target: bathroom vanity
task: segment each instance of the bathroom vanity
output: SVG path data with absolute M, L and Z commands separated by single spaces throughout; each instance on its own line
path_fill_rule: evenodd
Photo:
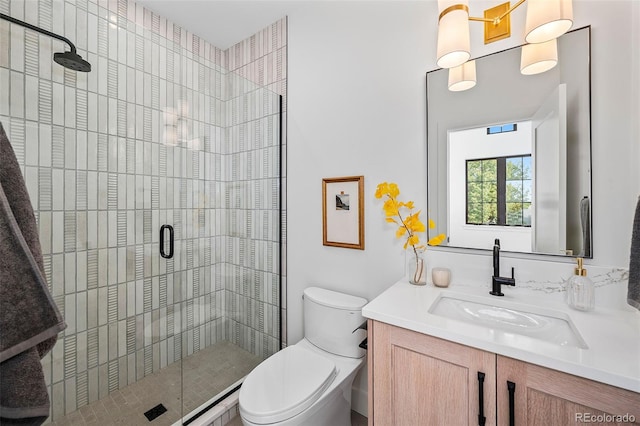
M 487 289 L 466 287 L 441 289 L 430 286 L 418 287 L 400 281 L 363 308 L 363 314 L 368 320 L 369 425 L 464 424 L 572 424 L 578 422 L 640 422 L 640 314 L 629 310 L 597 309 L 590 313 L 572 311 L 556 298 L 522 291 L 499 298 L 488 295 Z

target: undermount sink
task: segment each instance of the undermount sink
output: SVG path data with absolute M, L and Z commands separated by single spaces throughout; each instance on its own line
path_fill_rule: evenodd
M 429 313 L 455 320 L 504 332 L 511 333 L 563 346 L 570 346 L 583 349 L 589 349 L 568 315 L 561 312 L 530 306 L 524 306 L 501 300 L 491 301 L 484 298 L 469 295 L 443 294 L 438 297 L 429 309 Z

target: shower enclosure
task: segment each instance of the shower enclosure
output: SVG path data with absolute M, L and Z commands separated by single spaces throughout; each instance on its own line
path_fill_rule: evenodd
M 168 21 L 127 0 L 108 2 L 81 0 L 70 2 L 0 0 L 0 12 L 70 38 L 93 68 L 88 74 L 67 70 L 51 60 L 52 53 L 65 50 L 62 42 L 0 20 L 0 117 L 22 169 L 38 223 L 49 289 L 68 326 L 52 351 L 42 361 L 52 406 L 50 421 L 143 424 L 171 424 L 204 407 L 231 388 L 259 362 L 280 349 L 281 167 L 281 96 L 224 69 L 223 52 Z

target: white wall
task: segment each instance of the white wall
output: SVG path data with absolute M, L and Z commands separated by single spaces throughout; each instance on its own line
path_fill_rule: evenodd
M 425 75 L 433 50 L 427 45 L 430 38 L 429 13 L 434 5 L 430 3 L 380 2 L 308 2 L 289 14 L 289 82 L 287 223 L 288 231 L 288 342 L 293 343 L 302 338 L 302 290 L 311 285 L 319 285 L 372 299 L 400 277 L 404 267 L 404 252 L 399 241 L 395 241 L 394 230 L 384 222 L 380 201 L 373 197 L 377 183 L 388 180 L 397 182 L 404 194 L 414 200 L 418 207 L 425 205 L 426 182 L 425 161 Z M 365 175 L 365 251 L 322 246 L 321 182 L 323 177 Z
M 310 285 L 319 285 L 373 299 L 403 275 L 404 253 L 390 226 L 384 221 L 380 201 L 373 197 L 376 184 L 383 181 L 396 181 L 407 198 L 415 201 L 418 209 L 426 204 L 426 162 L 425 73 L 435 68 L 437 5 L 435 1 L 411 2 L 310 2 L 298 3 L 289 15 L 289 83 L 287 215 L 288 248 L 287 275 L 288 342 L 293 343 L 302 338 L 302 291 Z M 638 40 L 640 21 L 640 2 L 633 0 L 618 1 L 574 0 L 574 28 L 592 25 L 592 102 L 594 258 L 587 264 L 605 266 L 628 267 L 632 218 L 640 188 L 640 133 Z M 365 175 L 365 251 L 322 246 L 321 182 L 322 177 Z M 471 23 L 473 57 L 521 44 L 525 10 L 524 5 L 512 15 L 512 38 L 486 46 L 482 44 L 482 24 Z M 496 2 L 476 2 L 471 5 L 471 15 L 482 16 L 482 10 Z M 482 259 L 485 253 L 463 252 L 455 265 L 465 265 L 465 258 Z M 558 258 L 539 257 L 541 266 Z M 445 249 L 432 249 L 433 254 L 447 256 Z M 486 258 L 486 278 L 490 277 L 491 262 Z

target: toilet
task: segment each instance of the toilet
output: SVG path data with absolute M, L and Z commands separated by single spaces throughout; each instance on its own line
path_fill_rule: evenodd
M 359 328 L 365 321 L 361 313 L 362 307 L 367 303 L 366 299 L 316 287 L 305 288 L 303 299 L 304 319 L 304 339 L 276 353 L 261 363 L 245 378 L 239 392 L 239 411 L 243 424 L 249 426 L 266 425 L 345 426 L 351 424 L 351 390 L 354 378 L 364 363 L 366 351 L 358 346 L 366 337 L 366 331 Z

